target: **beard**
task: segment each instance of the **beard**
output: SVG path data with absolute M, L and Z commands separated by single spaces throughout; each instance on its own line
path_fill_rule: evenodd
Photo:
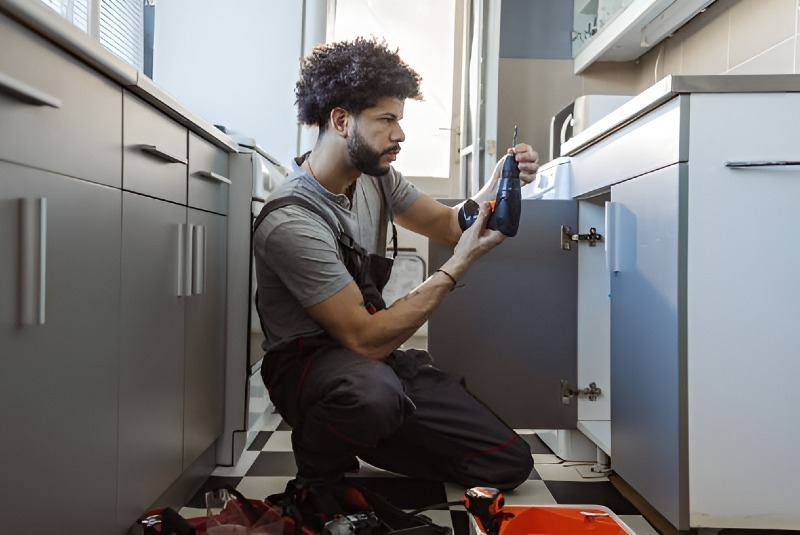
M 391 152 L 395 152 L 400 150 L 399 144 L 382 151 L 377 151 L 370 146 L 365 138 L 361 136 L 357 124 L 352 133 L 347 140 L 348 155 L 352 164 L 362 173 L 371 176 L 382 176 L 389 172 L 390 164 L 380 164 L 381 157 Z

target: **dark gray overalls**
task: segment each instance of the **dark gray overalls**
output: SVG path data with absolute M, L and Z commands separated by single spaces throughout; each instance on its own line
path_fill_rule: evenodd
M 505 489 L 515 488 L 529 477 L 533 464 L 528 444 L 464 388 L 463 381 L 434 367 L 430 356 L 425 350 L 395 350 L 382 362 L 376 362 L 346 349 L 325 334 L 293 339 L 266 354 L 262 374 L 271 399 L 280 414 L 293 429 L 292 442 L 299 477 L 337 479 L 353 464 L 355 455 L 377 467 L 414 478 L 453 482 L 465 486 L 489 486 Z M 373 313 L 386 308 L 381 293 L 390 276 L 393 260 L 382 256 L 369 254 L 344 232 L 338 222 L 301 197 L 287 196 L 270 201 L 265 205 L 255 223 L 254 230 L 270 212 L 287 205 L 299 205 L 323 217 L 337 237 L 345 265 L 362 292 L 365 306 Z M 396 256 L 396 232 L 391 213 L 391 200 L 380 179 L 378 179 L 395 236 L 393 241 Z

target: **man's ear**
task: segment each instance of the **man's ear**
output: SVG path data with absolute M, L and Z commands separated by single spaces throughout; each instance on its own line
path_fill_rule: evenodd
M 350 114 L 344 108 L 332 108 L 330 115 L 330 126 L 333 131 L 334 132 L 344 138 L 346 138 L 348 134 L 348 123 L 350 119 Z

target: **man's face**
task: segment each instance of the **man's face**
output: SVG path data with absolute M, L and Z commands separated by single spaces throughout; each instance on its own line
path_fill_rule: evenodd
M 367 109 L 355 116 L 347 140 L 348 154 L 351 162 L 358 170 L 367 175 L 380 176 L 386 174 L 400 149 L 400 143 L 406 138 L 399 122 L 403 116 L 404 102 L 396 98 L 387 97 L 380 100 L 376 106 Z

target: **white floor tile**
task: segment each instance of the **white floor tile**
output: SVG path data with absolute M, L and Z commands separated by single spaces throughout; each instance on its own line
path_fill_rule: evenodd
M 187 507 L 183 507 L 177 512 L 185 519 L 196 518 L 203 517 L 207 515 L 206 509 L 195 508 Z
M 572 465 L 568 463 L 562 464 L 544 464 L 536 465 L 535 468 L 542 480 L 553 481 L 595 482 L 600 481 L 608 481 L 607 477 L 602 476 L 598 477 L 593 476 L 589 478 L 584 477 L 578 470 L 576 465 Z
M 534 461 L 535 465 L 540 464 L 558 464 L 564 461 L 554 454 L 532 454 Z
M 467 488 L 451 483 L 445 483 L 446 498 L 448 502 L 453 501 L 462 501 Z M 457 509 L 457 507 L 450 507 L 453 509 Z
M 263 428 L 261 429 L 264 431 L 273 431 L 279 426 L 282 421 L 282 419 L 280 415 L 276 413 L 265 413 L 264 416 Z
M 528 480 L 514 490 L 503 493 L 506 505 L 548 505 L 557 503 L 555 499 L 547 488 L 543 481 L 535 480 Z
M 212 472 L 212 476 L 231 477 L 241 477 L 245 476 L 260 452 L 245 450 L 242 454 L 236 465 L 232 467 L 219 466 Z
M 287 476 L 249 476 L 243 478 L 236 489 L 245 496 L 252 499 L 263 499 L 270 495 L 280 493 L 284 491 L 289 480 L 293 479 L 293 477 Z
M 292 431 L 274 431 L 264 446 L 263 451 L 273 451 L 288 452 L 292 451 L 291 436 Z

